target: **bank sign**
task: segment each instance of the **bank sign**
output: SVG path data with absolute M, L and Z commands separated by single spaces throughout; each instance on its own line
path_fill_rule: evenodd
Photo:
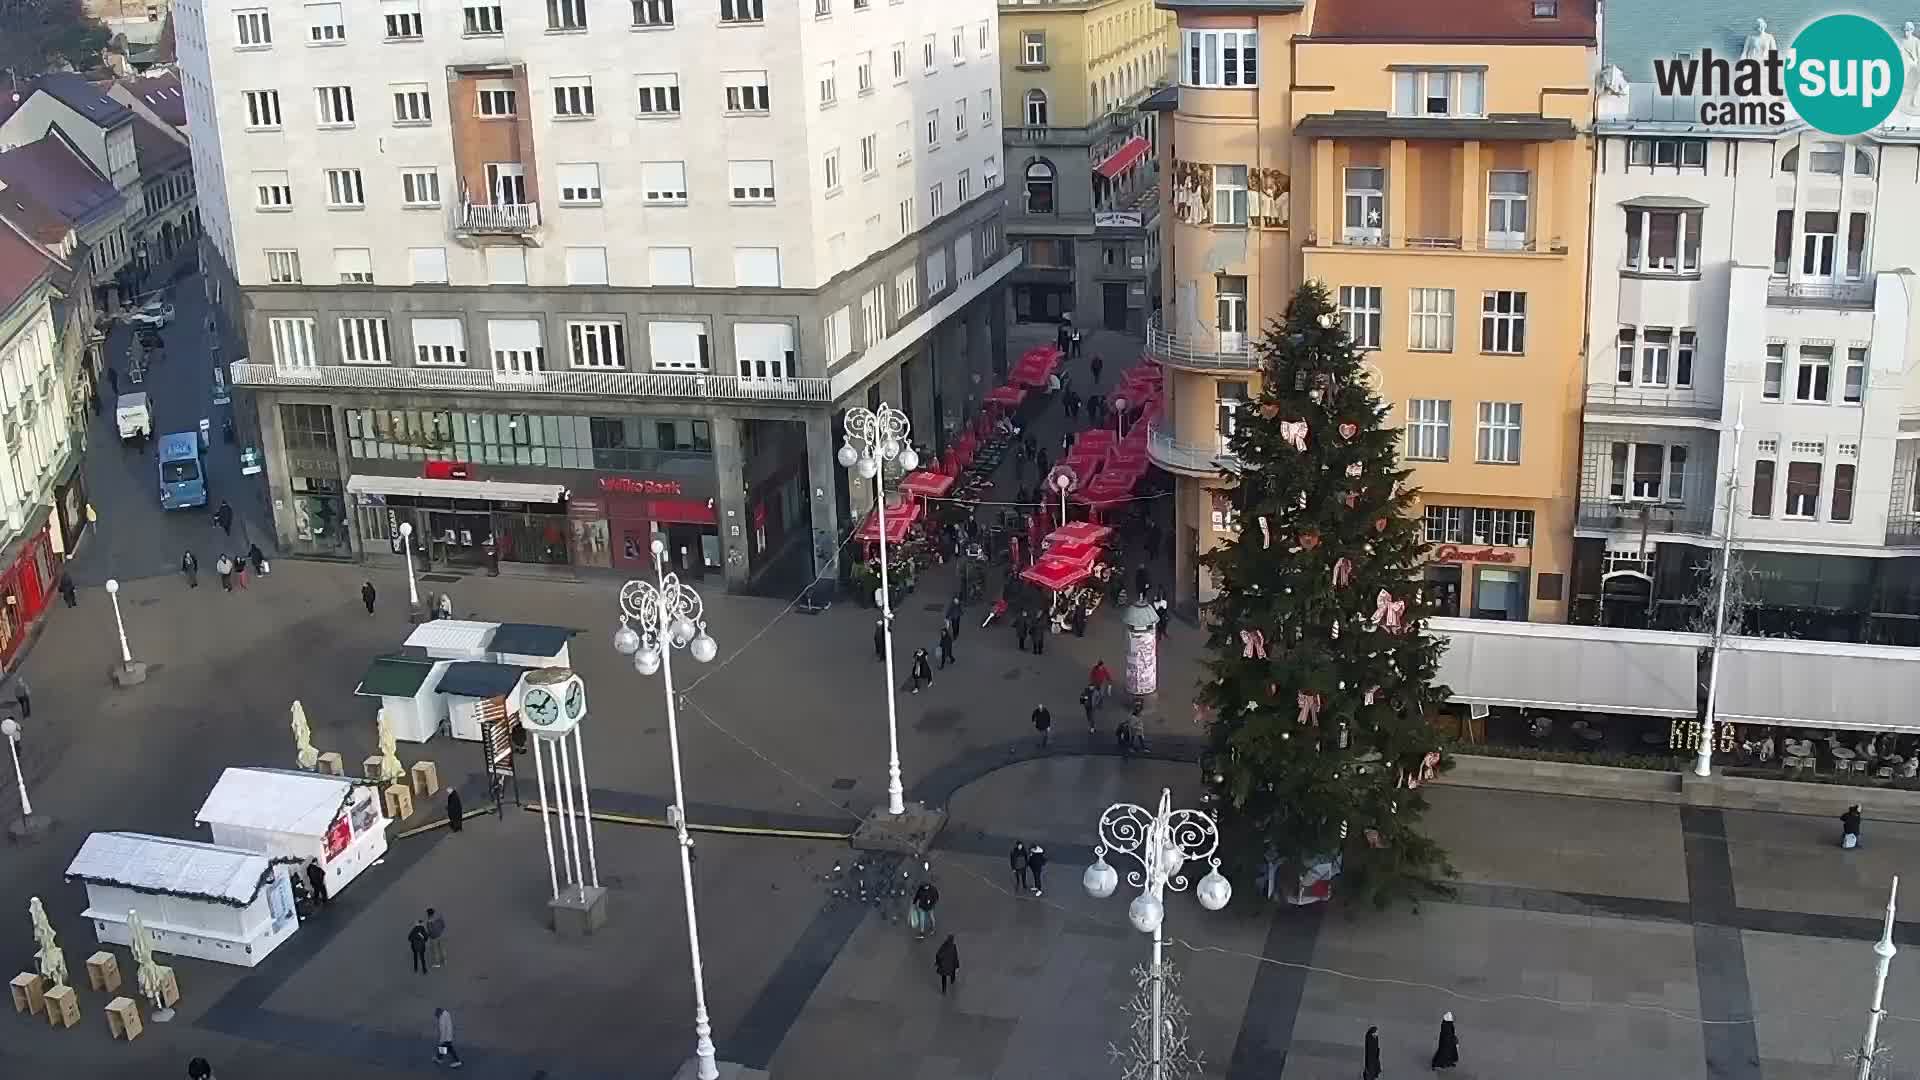
M 1907 81 L 1920 76 L 1920 43 L 1909 34 L 1905 46 L 1874 21 L 1857 15 L 1833 14 L 1811 21 L 1783 52 L 1762 25 L 1738 58 L 1719 56 L 1711 51 L 1654 60 L 1655 87 L 1661 96 L 1702 98 L 1699 121 L 1710 126 L 1779 126 L 1788 123 L 1788 104 L 1809 126 L 1831 135 L 1848 136 L 1871 130 L 1886 121 L 1901 100 Z

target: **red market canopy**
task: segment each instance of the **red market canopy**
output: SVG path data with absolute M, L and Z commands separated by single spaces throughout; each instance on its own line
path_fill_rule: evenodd
M 1057 591 L 1072 587 L 1091 576 L 1092 570 L 1090 565 L 1050 556 L 1043 557 L 1021 574 L 1023 579 L 1050 590 Z
M 1009 384 L 995 388 L 986 395 L 985 400 L 989 404 L 1008 407 L 1017 407 L 1023 402 L 1027 392 L 1023 387 Z
M 1144 447 L 1123 444 L 1108 457 L 1107 466 L 1110 473 L 1121 475 L 1131 474 L 1138 475 L 1143 473 L 1149 462 Z
M 899 507 L 889 507 L 886 516 L 886 540 L 890 543 L 898 543 L 905 539 L 908 529 L 920 515 L 921 508 L 919 503 L 909 503 Z M 880 539 L 876 514 L 870 513 L 855 534 L 855 538 L 864 542 L 874 542 Z
M 1085 486 L 1100 470 L 1104 461 L 1104 455 L 1100 453 L 1083 453 L 1076 442 L 1075 450 L 1056 464 L 1072 470 L 1079 486 Z
M 922 470 L 907 474 L 901 481 L 900 490 L 906 494 L 918 497 L 942 497 L 953 487 L 954 477 L 935 472 Z
M 1096 171 L 1102 176 L 1110 180 L 1118 176 L 1145 156 L 1150 148 L 1148 140 L 1140 136 L 1134 136 L 1126 141 L 1123 145 L 1096 167 Z
M 1054 530 L 1047 538 L 1049 542 L 1098 543 L 1112 535 L 1114 529 L 1088 521 L 1076 521 L 1064 525 Z
M 1109 429 L 1097 428 L 1079 433 L 1075 436 L 1071 454 L 1076 455 L 1086 454 L 1104 457 L 1112 448 L 1117 439 L 1115 433 Z
M 1098 556 L 1101 550 L 1098 544 L 1089 542 L 1068 540 L 1050 541 L 1045 548 L 1044 558 L 1056 558 L 1074 562 L 1091 564 Z
M 1012 384 L 1035 387 L 1040 387 L 1046 385 L 1052 372 L 1051 365 L 1034 363 L 1024 360 L 1013 368 L 1008 381 Z
M 1021 362 L 1035 361 L 1046 364 L 1050 367 L 1061 359 L 1062 354 L 1058 347 L 1053 345 L 1039 345 L 1028 349 L 1021 357 Z

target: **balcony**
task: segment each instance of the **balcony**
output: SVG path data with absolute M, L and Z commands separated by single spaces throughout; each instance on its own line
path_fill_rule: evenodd
M 1149 428 L 1148 451 L 1150 460 L 1168 471 L 1193 476 L 1211 477 L 1237 469 L 1237 459 L 1222 446 L 1223 440 L 1218 439 L 1205 444 L 1191 444 L 1178 442 L 1169 430 L 1161 426 L 1164 421 L 1154 421 Z
M 499 204 L 483 204 L 463 201 L 455 208 L 454 231 L 461 236 L 492 236 L 529 237 L 541 227 L 538 205 L 533 203 Z
M 1640 532 L 1710 536 L 1712 528 L 1712 513 L 1709 509 L 1679 505 L 1659 505 L 1647 503 L 1614 502 L 1583 495 L 1579 508 L 1577 527 L 1583 530 L 1614 532 Z
M 1008 126 L 1003 129 L 1004 142 L 1009 145 L 1053 145 L 1088 146 L 1116 132 L 1130 128 L 1137 120 L 1136 109 L 1125 107 L 1113 111 L 1083 127 L 1049 126 Z
M 1769 306 L 1851 309 L 1872 309 L 1874 301 L 1875 286 L 1873 282 L 1819 283 L 1769 279 L 1767 287 L 1767 302 Z
M 1562 255 L 1567 253 L 1567 243 L 1561 238 L 1525 237 L 1506 235 L 1475 237 L 1442 234 L 1408 235 L 1389 234 L 1378 230 L 1364 229 L 1342 230 L 1322 238 L 1316 229 L 1306 231 L 1306 246 L 1310 248 L 1348 248 L 1368 250 L 1386 249 L 1430 252 L 1488 254 L 1541 254 Z
M 1597 383 L 1586 386 L 1585 404 L 1590 420 L 1601 418 L 1593 414 L 1614 415 L 1625 417 L 1680 416 L 1716 421 L 1721 416 L 1721 404 L 1718 393 L 1704 388 L 1673 388 L 1647 387 L 1609 383 Z
M 288 368 L 242 360 L 229 365 L 233 386 L 265 388 L 318 388 L 355 391 L 492 393 L 520 395 L 678 399 L 717 402 L 759 402 L 831 404 L 829 380 L 822 378 L 748 379 L 736 376 L 681 373 L 566 371 L 527 373 L 497 373 L 489 369 L 464 367 L 326 366 Z
M 1920 547 L 1920 517 L 1909 512 L 1896 516 L 1889 516 L 1885 542 L 1887 547 Z
M 1207 371 L 1220 370 L 1245 371 L 1258 369 L 1261 363 L 1252 346 L 1251 338 L 1245 334 L 1210 332 L 1182 335 L 1168 332 L 1158 318 L 1148 320 L 1147 347 L 1149 354 L 1167 366 L 1191 370 Z

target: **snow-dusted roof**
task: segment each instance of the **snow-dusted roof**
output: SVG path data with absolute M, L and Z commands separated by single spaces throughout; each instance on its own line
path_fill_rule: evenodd
M 432 620 L 419 625 L 405 642 L 405 646 L 429 649 L 469 651 L 479 653 L 487 650 L 498 623 L 463 620 Z
M 237 907 L 249 906 L 272 875 L 273 858 L 263 854 L 193 841 L 124 832 L 91 833 L 65 872 L 68 878 L 90 883 L 121 887 L 141 892 L 215 901 Z
M 288 770 L 244 767 L 226 769 L 195 816 L 196 823 L 230 825 L 304 835 L 324 835 L 353 794 L 354 781 L 345 777 Z

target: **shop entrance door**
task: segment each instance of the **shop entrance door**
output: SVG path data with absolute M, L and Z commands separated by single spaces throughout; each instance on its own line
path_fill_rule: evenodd
M 1124 332 L 1128 327 L 1127 285 L 1123 282 L 1105 282 L 1102 286 L 1103 316 L 1106 329 Z
M 1457 617 L 1461 611 L 1462 569 L 1458 564 L 1428 566 L 1426 573 L 1426 591 L 1434 613 L 1441 616 Z
M 698 580 L 704 576 L 706 562 L 703 554 L 702 541 L 703 527 L 692 524 L 668 524 L 662 531 L 667 544 L 667 561 L 670 568 L 684 580 Z
M 451 566 L 474 568 L 486 567 L 485 544 L 490 534 L 491 514 L 466 511 L 433 511 L 429 513 L 433 560 Z

